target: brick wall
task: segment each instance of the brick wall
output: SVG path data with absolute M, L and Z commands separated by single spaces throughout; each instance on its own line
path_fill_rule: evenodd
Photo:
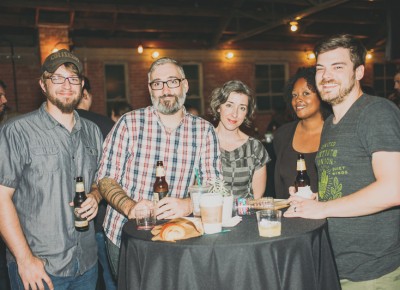
M 162 51 L 161 56 L 169 56 L 184 62 L 202 63 L 204 107 L 208 109 L 208 99 L 213 89 L 231 79 L 240 79 L 254 89 L 254 67 L 256 63 L 265 63 L 274 61 L 288 64 L 288 77 L 294 74 L 298 67 L 314 64 L 304 57 L 304 52 L 266 51 L 245 51 L 235 52 L 235 60 L 227 61 L 221 57 L 221 52 L 209 50 L 201 51 L 187 51 L 172 50 L 168 51 Z M 112 62 L 126 63 L 128 78 L 128 98 L 134 109 L 147 106 L 151 104 L 147 86 L 147 72 L 152 60 L 149 52 L 139 56 L 134 50 L 118 49 L 78 49 L 74 51 L 84 64 L 85 73 L 90 80 L 94 97 L 92 111 L 106 115 L 106 103 L 104 81 L 104 64 Z M 24 113 L 34 110 L 44 101 L 38 82 L 40 75 L 40 54 L 37 49 L 15 48 L 15 55 L 20 56 L 15 61 L 16 79 L 18 95 L 18 111 Z M 13 77 L 11 61 L 7 56 L 9 51 L 0 49 L 0 78 L 8 84 L 7 93 L 9 104 L 12 108 L 16 108 L 16 100 L 13 85 Z M 260 134 L 264 133 L 271 119 L 271 113 L 257 113 L 254 123 L 254 127 L 258 127 Z M 372 86 L 372 63 L 367 63 L 364 83 Z

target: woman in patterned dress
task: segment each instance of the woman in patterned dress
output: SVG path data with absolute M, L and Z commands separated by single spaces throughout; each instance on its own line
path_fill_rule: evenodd
M 260 141 L 247 135 L 239 129 L 243 123 L 248 126 L 255 110 L 255 103 L 250 90 L 247 85 L 238 80 L 231 80 L 226 83 L 220 88 L 215 89 L 212 93 L 210 105 L 212 113 L 219 121 L 216 130 L 220 145 L 222 165 L 223 177 L 229 188 L 232 192 L 235 198 L 244 196 L 247 197 L 262 198 L 266 187 L 267 177 L 266 164 L 270 159 L 266 149 Z

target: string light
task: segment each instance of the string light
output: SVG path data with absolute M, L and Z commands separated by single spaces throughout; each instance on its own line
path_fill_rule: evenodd
M 226 59 L 232 59 L 234 57 L 234 53 L 230 51 L 226 53 L 225 56 Z
M 307 59 L 310 60 L 315 59 L 315 54 L 312 52 L 308 52 L 307 55 Z
M 137 49 L 138 53 L 141 54 L 143 53 L 144 49 L 142 45 L 139 45 Z
M 373 58 L 373 54 L 374 50 L 372 49 L 368 51 L 366 55 L 366 59 L 370 60 L 371 59 Z
M 288 24 L 290 24 L 290 29 L 293 33 L 294 32 L 298 30 L 298 22 L 296 21 L 292 21 Z
M 159 57 L 159 52 L 158 51 L 154 51 L 151 56 L 152 56 L 153 59 L 155 59 Z

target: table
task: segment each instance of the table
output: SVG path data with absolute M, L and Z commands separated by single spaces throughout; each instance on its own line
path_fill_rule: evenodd
M 273 238 L 259 237 L 255 214 L 244 216 L 242 222 L 228 232 L 203 236 L 173 243 L 167 242 L 152 242 L 150 231 L 137 231 L 135 221 L 128 221 L 123 229 L 119 269 L 118 289 L 188 289 L 192 290 L 203 289 L 245 289 L 254 290 L 258 289 L 319 290 L 330 290 L 341 289 L 333 256 L 327 232 L 327 220 L 312 220 L 296 218 L 282 218 L 282 236 Z

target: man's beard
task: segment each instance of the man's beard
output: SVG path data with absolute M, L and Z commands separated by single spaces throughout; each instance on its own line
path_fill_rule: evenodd
M 79 103 L 82 97 L 82 94 L 80 94 L 78 98 L 74 99 L 69 103 L 64 103 L 60 100 L 56 98 L 55 98 L 46 91 L 45 94 L 47 97 L 48 101 L 49 101 L 54 105 L 63 113 L 68 114 L 72 113 Z
M 326 102 L 333 106 L 333 105 L 337 105 L 343 102 L 349 94 L 353 89 L 355 85 L 355 76 L 353 73 L 353 77 L 350 80 L 350 84 L 346 87 L 340 88 L 338 94 L 332 97 L 328 97 L 330 93 L 324 93 L 323 90 L 320 91 L 321 99 Z M 331 83 L 335 83 L 335 81 L 331 81 L 325 82 L 322 80 L 320 83 L 321 86 L 327 84 Z
M 186 98 L 186 94 L 184 92 L 181 97 L 177 97 L 179 96 L 173 94 L 163 95 L 158 98 L 158 101 L 151 93 L 151 98 L 153 106 L 155 107 L 157 111 L 165 115 L 170 115 L 174 114 L 181 109 L 184 103 Z M 167 97 L 174 97 L 174 100 L 170 101 L 165 101 L 166 96 Z

